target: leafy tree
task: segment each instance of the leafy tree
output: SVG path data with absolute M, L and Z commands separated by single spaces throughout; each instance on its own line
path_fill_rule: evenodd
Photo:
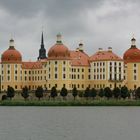
M 102 98 L 103 96 L 104 98 L 104 91 L 102 87 L 99 91 L 98 96 Z
M 97 93 L 96 89 L 94 88 L 93 87 L 90 91 L 90 97 L 92 97 L 94 99 L 96 97 Z
M 124 87 L 121 87 L 121 96 L 124 100 L 127 96 L 128 98 L 128 88 L 126 86 L 122 86 Z
M 68 92 L 66 88 L 64 87 L 66 86 L 62 87 L 62 90 L 61 88 L 60 95 L 64 98 L 62 99 L 66 99 L 66 97 L 68 94 Z
M 107 86 L 104 90 L 105 98 L 106 96 L 108 100 L 109 99 L 112 97 L 112 92 L 110 88 L 108 87 Z
M 26 85 L 22 90 L 22 94 L 21 92 L 22 97 L 26 100 L 29 96 L 28 87 Z
M 121 92 L 120 88 L 116 87 L 113 89 L 113 92 L 114 98 L 118 99 L 120 96 Z
M 78 91 L 75 85 L 72 91 L 72 94 L 74 98 L 74 101 L 77 95 L 78 95 Z
M 84 93 L 84 96 L 87 100 L 90 95 L 90 89 L 91 88 L 87 87 Z
M 57 91 L 55 85 L 54 87 L 52 87 L 51 92 L 51 96 L 54 100 L 57 95 Z
M 35 92 L 35 96 L 40 100 L 40 98 L 44 97 L 43 96 L 43 88 L 40 86 L 38 86 Z
M 13 87 L 9 86 L 8 85 L 7 92 L 7 97 L 10 98 L 11 101 L 12 99 L 15 95 L 15 91 Z
M 140 87 L 138 87 L 135 92 L 135 97 L 136 99 L 140 99 Z

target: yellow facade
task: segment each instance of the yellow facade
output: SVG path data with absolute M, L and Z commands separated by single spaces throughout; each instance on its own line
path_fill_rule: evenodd
M 42 86 L 45 90 L 46 87 L 49 91 L 54 86 L 56 86 L 58 91 L 64 86 L 69 90 L 72 90 L 75 85 L 78 90 L 85 90 L 87 87 L 99 89 L 102 88 L 109 87 L 112 89 L 115 87 L 121 87 L 125 85 L 130 89 L 135 89 L 140 86 L 140 62 L 134 62 L 124 64 L 124 60 L 122 59 L 112 52 L 112 49 L 110 48 L 106 51 L 100 50 L 91 57 L 88 56 L 82 49 L 82 44 L 74 51 L 70 51 L 62 44 L 61 40 L 61 36 L 59 34 L 59 40 L 57 40 L 56 46 L 52 46 L 57 48 L 59 47 L 66 51 L 67 55 L 71 57 L 67 59 L 59 59 L 59 53 L 53 52 L 55 50 L 51 50 L 50 57 L 48 55 L 48 58 L 43 60 L 39 60 L 36 62 L 11 61 L 3 56 L 3 60 L 1 62 L 0 67 L 1 83 L 0 81 L 1 86 L 1 90 L 3 91 L 7 90 L 8 85 L 13 87 L 15 90 L 20 91 L 25 85 L 31 90 L 35 90 L 38 86 Z M 14 49 L 15 51 L 13 44 L 13 40 L 11 40 L 12 44 L 10 49 Z M 57 49 L 61 53 L 61 57 L 63 57 L 61 50 Z M 55 55 L 57 57 L 51 57 Z

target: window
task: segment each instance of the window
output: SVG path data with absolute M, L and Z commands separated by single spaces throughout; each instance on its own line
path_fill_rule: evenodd
M 66 63 L 64 60 L 63 62 L 64 66 Z
M 55 61 L 55 65 L 57 65 L 57 61 Z
M 134 67 L 136 67 L 136 64 L 134 64 Z
M 64 73 L 66 70 L 65 66 L 63 69 Z
M 137 78 L 135 74 L 134 76 L 134 80 L 137 80 Z
M 78 79 L 80 79 L 80 75 L 78 73 L 77 78 Z
M 57 67 L 55 67 L 55 72 L 57 72 Z
M 10 74 L 10 70 L 8 70 L 7 73 Z
M 64 80 L 66 77 L 66 75 L 64 73 L 63 76 Z
M 91 79 L 90 75 L 88 75 L 88 79 Z
M 7 80 L 10 81 L 10 76 L 9 77 L 8 75 Z
M 82 67 L 82 72 L 84 72 L 84 69 Z
M 17 81 L 17 76 L 15 76 L 15 81 Z
M 15 70 L 15 74 L 17 74 L 17 70 Z
M 55 79 L 57 79 L 57 74 L 55 74 Z
M 134 70 L 134 73 L 136 73 L 136 70 Z

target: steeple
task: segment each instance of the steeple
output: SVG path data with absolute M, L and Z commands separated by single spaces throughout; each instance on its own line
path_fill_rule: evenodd
M 39 50 L 39 55 L 38 60 L 47 58 L 46 55 L 46 50 L 44 46 L 44 41 L 43 32 L 42 30 L 41 41 L 41 48 Z
M 42 30 L 41 42 L 41 48 L 44 48 L 44 41 L 43 32 Z

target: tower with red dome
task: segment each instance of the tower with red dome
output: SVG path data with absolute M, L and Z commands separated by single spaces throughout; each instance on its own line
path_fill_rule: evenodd
M 22 62 L 22 57 L 21 53 L 17 50 L 16 50 L 15 46 L 14 41 L 12 38 L 9 42 L 9 48 L 5 51 L 2 53 L 1 58 L 1 73 L 2 89 L 7 89 L 7 88 L 9 85 L 13 87 L 16 91 L 17 90 L 21 89 L 21 74 L 22 68 L 21 70 Z
M 132 90 L 137 88 L 140 84 L 140 50 L 138 47 L 137 49 L 136 43 L 136 39 L 133 37 L 131 40 L 131 47 L 124 53 L 123 57 L 125 65 L 124 67 L 125 71 L 124 69 L 124 76 L 125 84 L 129 89 L 133 89 Z
M 5 51 L 3 53 L 1 57 L 1 62 L 4 63 L 21 63 L 22 61 L 22 57 L 21 53 L 17 50 L 16 50 L 14 45 L 14 41 L 12 38 L 9 42 L 9 48 Z

